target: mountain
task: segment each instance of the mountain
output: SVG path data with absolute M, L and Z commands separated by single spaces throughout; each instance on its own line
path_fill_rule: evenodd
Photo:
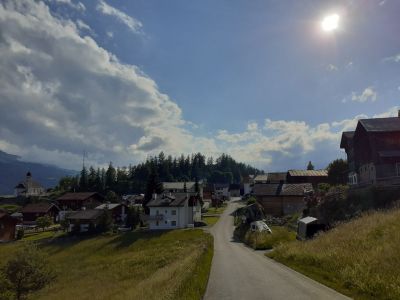
M 9 154 L 0 150 L 0 194 L 14 194 L 14 188 L 20 181 L 24 180 L 27 172 L 30 171 L 34 180 L 42 184 L 44 187 L 49 188 L 56 186 L 60 178 L 67 175 L 75 175 L 79 172 L 76 171 L 63 169 L 55 166 L 31 162 L 27 162 L 21 161 L 19 156 Z

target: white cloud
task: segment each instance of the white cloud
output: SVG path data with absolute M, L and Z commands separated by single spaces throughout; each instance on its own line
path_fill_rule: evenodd
M 384 62 L 388 62 L 392 61 L 398 63 L 400 62 L 400 53 L 398 54 L 397 54 L 393 56 L 387 57 L 383 59 Z
M 373 102 L 377 100 L 377 93 L 378 92 L 374 91 L 373 87 L 367 87 L 362 93 L 357 95 L 355 92 L 352 93 L 351 100 L 357 102 L 363 103 L 369 101 Z
M 111 6 L 104 1 L 100 0 L 96 8 L 99 11 L 105 15 L 113 16 L 114 17 L 120 22 L 124 24 L 132 31 L 136 33 L 140 32 L 140 30 L 142 27 L 142 23 L 138 20 L 115 8 L 115 7 Z
M 338 67 L 332 64 L 330 64 L 326 67 L 328 71 L 337 71 L 338 69 Z
M 85 11 L 86 9 L 85 5 L 82 3 L 81 2 L 75 3 L 70 0 L 52 0 L 52 2 L 55 2 L 61 4 L 68 5 L 70 7 L 79 11 Z
M 195 139 L 185 128 L 181 110 L 167 95 L 160 92 L 155 82 L 135 66 L 120 63 L 116 57 L 101 47 L 90 36 L 81 37 L 77 28 L 83 26 L 52 15 L 47 5 L 42 2 L 24 1 L 8 1 L 4 4 L 0 4 L 0 49 L 2 56 L 0 63 L 0 105 L 8 110 L 0 110 L 0 143 L 17 154 L 23 155 L 26 159 L 31 158 L 39 159 L 43 162 L 55 162 L 58 155 L 58 165 L 71 168 L 79 167 L 81 152 L 85 149 L 98 164 L 111 160 L 118 164 L 142 160 L 149 154 L 164 151 L 173 154 L 203 150 L 214 154 L 217 150 L 214 140 L 206 138 Z M 65 153 L 77 160 L 65 159 Z

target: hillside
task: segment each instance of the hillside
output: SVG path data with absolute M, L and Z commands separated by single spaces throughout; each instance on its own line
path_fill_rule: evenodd
M 58 182 L 61 177 L 68 175 L 73 175 L 77 173 L 76 171 L 62 169 L 54 166 L 37 163 L 21 161 L 18 156 L 6 153 L 0 150 L 0 194 L 14 194 L 14 186 L 19 182 L 24 179 L 27 172 L 30 171 L 36 181 L 40 182 L 46 188 L 54 187 Z
M 301 272 L 356 299 L 400 299 L 400 208 L 386 212 L 372 212 L 352 221 L 342 224 L 310 241 L 304 242 L 296 241 L 279 246 L 272 252 L 268 256 Z
M 123 234 L 110 234 L 84 238 L 59 238 L 52 241 L 42 243 L 42 249 L 49 254 L 50 265 L 55 271 L 57 276 L 55 281 L 48 287 L 33 294 L 29 299 L 131 299 L 201 299 L 207 284 L 213 252 L 213 241 L 211 235 L 201 230 L 173 230 L 175 231 L 141 232 L 131 232 Z M 17 248 L 21 246 L 22 242 L 0 245 L 0 267 L 11 257 Z

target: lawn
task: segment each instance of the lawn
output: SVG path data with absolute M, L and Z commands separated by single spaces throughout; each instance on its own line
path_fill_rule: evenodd
M 202 218 L 202 222 L 203 220 L 207 225 L 208 226 L 210 227 L 214 225 L 219 220 L 219 216 L 203 216 Z
M 0 207 L 0 209 L 6 210 L 7 212 L 11 214 L 16 212 L 20 210 L 21 208 L 21 206 L 14 204 L 1 204 Z
M 387 212 L 372 212 L 352 221 L 340 225 L 332 230 L 321 235 L 312 240 L 305 242 L 296 241 L 284 244 L 266 255 L 316 280 L 356 299 L 400 299 L 400 209 Z
M 202 230 L 180 230 L 157 232 L 131 232 L 123 234 L 110 235 L 82 238 L 60 238 L 42 243 L 41 248 L 49 254 L 49 260 L 58 275 L 56 281 L 48 287 L 32 295 L 30 299 L 197 299 L 201 299 L 206 289 L 213 252 L 212 236 Z M 1 266 L 24 241 L 0 245 Z M 43 237 L 48 237 L 46 231 Z

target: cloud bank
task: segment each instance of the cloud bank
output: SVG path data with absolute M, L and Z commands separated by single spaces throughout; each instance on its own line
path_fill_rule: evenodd
M 104 165 L 111 161 L 118 165 L 125 165 L 138 162 L 161 151 L 174 155 L 197 152 L 215 156 L 225 152 L 237 159 L 267 170 L 281 170 L 304 167 L 310 159 L 318 167 L 325 167 L 328 162 L 340 155 L 339 141 L 342 130 L 353 129 L 358 118 L 368 117 L 363 114 L 347 120 L 311 125 L 303 121 L 294 121 L 266 119 L 264 123 L 249 122 L 242 132 L 234 133 L 224 129 L 207 135 L 194 135 L 195 124 L 183 118 L 181 109 L 170 97 L 160 91 L 155 81 L 145 74 L 136 66 L 123 63 L 111 53 L 102 47 L 91 37 L 82 35 L 80 30 L 90 30 L 90 26 L 79 20 L 75 21 L 53 14 L 44 2 L 24 1 L 6 1 L 0 5 L 0 50 L 2 54 L 0 67 L 0 149 L 21 156 L 26 160 L 55 164 L 62 167 L 80 169 L 83 150 L 89 153 L 89 164 Z M 117 16 L 117 12 L 101 1 L 101 13 Z M 142 26 L 126 18 L 128 27 L 136 30 Z M 396 115 L 397 108 L 393 108 L 384 115 Z

